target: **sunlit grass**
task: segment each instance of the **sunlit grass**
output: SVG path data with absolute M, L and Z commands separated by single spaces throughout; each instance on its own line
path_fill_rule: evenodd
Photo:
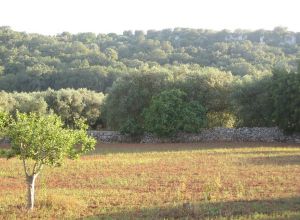
M 300 146 L 292 146 L 280 144 L 238 143 L 205 143 L 199 144 L 129 145 L 99 145 L 94 153 L 73 161 L 69 160 L 61 167 L 52 169 L 46 168 L 37 180 L 37 188 L 36 209 L 32 212 L 27 212 L 25 207 L 26 187 L 21 162 L 16 159 L 7 160 L 0 158 L 0 219 L 24 219 L 28 218 L 59 219 L 65 218 L 112 219 L 174 219 L 179 218 L 200 219 L 225 219 L 229 217 L 233 219 L 300 219 Z

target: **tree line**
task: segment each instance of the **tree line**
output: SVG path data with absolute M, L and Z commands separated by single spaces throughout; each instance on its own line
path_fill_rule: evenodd
M 59 115 L 64 123 L 65 124 L 70 127 L 74 127 L 76 120 L 83 119 L 87 120 L 87 122 L 90 128 L 96 128 L 96 126 L 101 124 L 101 107 L 104 97 L 103 93 L 99 93 L 85 89 L 80 89 L 76 90 L 72 89 L 62 89 L 57 91 L 49 89 L 41 92 L 21 93 L 8 93 L 4 91 L 0 92 L 0 111 L 8 112 L 10 115 L 15 116 L 17 111 L 23 113 L 35 113 L 43 115 L 54 113 Z
M 170 135 L 180 131 L 191 132 L 197 132 L 204 128 L 210 128 L 218 126 L 227 127 L 240 127 L 244 126 L 255 127 L 261 127 L 278 126 L 288 132 L 300 132 L 300 71 L 275 70 L 268 74 L 248 76 L 241 78 L 214 68 L 205 67 L 200 70 L 187 72 L 174 80 L 173 76 L 166 74 L 156 74 L 146 73 L 132 74 L 122 78 L 115 83 L 106 98 L 103 110 L 104 120 L 111 127 L 128 133 L 135 134 L 146 131 L 155 133 L 159 135 Z
M 94 129 L 106 129 L 119 130 L 124 133 L 134 135 L 139 135 L 145 132 L 155 133 L 161 136 L 169 136 L 181 132 L 198 132 L 205 128 L 221 127 L 262 126 L 278 126 L 289 132 L 300 131 L 300 71 L 275 70 L 270 73 L 255 75 L 248 75 L 244 77 L 235 76 L 231 73 L 222 71 L 216 68 L 208 67 L 199 68 L 193 69 L 186 69 L 185 73 L 177 74 L 173 72 L 144 72 L 128 73 L 116 80 L 106 94 L 84 89 L 65 89 L 55 90 L 49 89 L 45 91 L 25 93 L 12 93 L 1 91 L 0 96 L 0 107 L 14 115 L 16 110 L 27 113 L 32 112 L 43 114 L 53 112 L 61 116 L 62 120 L 70 127 L 74 126 L 75 121 L 81 118 L 86 119 L 90 127 Z

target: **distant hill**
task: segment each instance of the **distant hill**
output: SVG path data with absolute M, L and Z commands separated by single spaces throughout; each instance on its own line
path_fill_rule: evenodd
M 30 91 L 45 90 L 49 88 L 57 89 L 66 88 L 86 88 L 100 92 L 105 92 L 117 78 L 126 73 L 145 71 L 159 72 L 172 71 L 179 68 L 196 69 L 204 66 L 215 67 L 223 71 L 230 71 L 234 75 L 241 76 L 259 74 L 263 72 L 270 72 L 274 67 L 290 70 L 296 70 L 296 61 L 300 54 L 300 33 L 291 32 L 282 27 L 277 27 L 272 31 L 262 30 L 252 31 L 238 30 L 231 32 L 226 30 L 218 31 L 185 28 L 165 29 L 160 31 L 150 30 L 145 33 L 141 31 L 126 31 L 121 35 L 112 33 L 106 34 L 83 33 L 73 34 L 66 32 L 53 36 L 47 36 L 14 31 L 8 27 L 0 27 L 0 90 L 13 91 Z

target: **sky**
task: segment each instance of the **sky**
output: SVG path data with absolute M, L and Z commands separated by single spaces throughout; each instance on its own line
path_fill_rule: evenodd
M 1 9 L 0 16 L 0 26 L 10 26 L 13 30 L 50 35 L 54 35 L 66 31 L 72 33 L 86 32 L 103 33 L 121 33 L 125 30 L 147 30 L 151 29 L 158 30 L 169 28 L 183 27 L 188 28 L 197 28 L 217 30 L 228 29 L 230 30 L 241 29 L 253 30 L 258 29 L 267 29 L 271 30 L 277 26 L 281 26 L 286 27 L 290 30 L 300 32 L 300 14 L 299 12 L 300 0 L 188 0 L 25 0 L 0 0 Z

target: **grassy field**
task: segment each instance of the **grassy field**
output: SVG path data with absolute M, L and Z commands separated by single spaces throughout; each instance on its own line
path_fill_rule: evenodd
M 0 219 L 32 219 L 36 218 L 47 219 L 300 219 L 300 145 L 296 145 L 252 143 L 203 143 L 199 144 L 166 144 L 156 145 L 128 144 L 109 145 L 99 144 L 93 153 L 74 161 L 67 161 L 62 167 L 53 169 L 45 168 L 37 180 L 36 210 L 32 212 L 27 212 L 25 207 L 26 189 L 25 180 L 21 162 L 16 159 L 7 160 L 0 157 Z

